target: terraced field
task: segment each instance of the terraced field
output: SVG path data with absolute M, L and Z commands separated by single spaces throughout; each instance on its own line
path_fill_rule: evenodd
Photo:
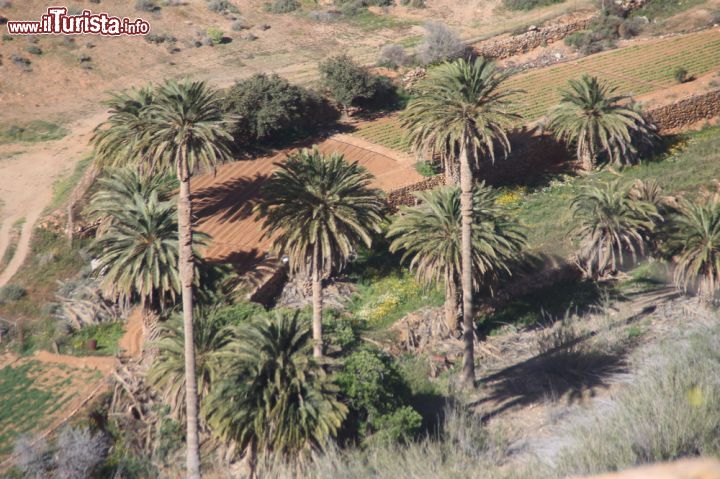
M 557 103 L 560 97 L 559 91 L 566 85 L 569 79 L 579 78 L 585 73 L 593 75 L 605 80 L 617 88 L 619 93 L 634 96 L 638 96 L 666 88 L 674 84 L 673 70 L 677 67 L 685 67 L 691 76 L 700 76 L 720 66 L 720 30 L 714 29 L 694 34 L 656 40 L 583 58 L 577 61 L 565 63 L 515 76 L 508 80 L 507 84 L 509 88 L 524 90 L 515 98 L 514 111 L 523 115 L 526 120 L 532 121 L 544 115 L 550 107 Z
M 22 359 L 0 370 L 0 447 L 0 461 L 11 452 L 16 438 L 24 434 L 38 433 L 53 425 L 54 421 L 70 411 L 81 399 L 78 392 L 92 383 L 99 383 L 103 376 L 99 371 L 88 368 L 76 368 L 61 364 L 49 364 L 31 359 Z
M 523 122 L 531 122 L 543 116 L 560 99 L 560 90 L 566 86 L 569 79 L 579 78 L 585 73 L 597 76 L 615 86 L 621 94 L 637 96 L 668 88 L 674 84 L 673 70 L 677 67 L 684 67 L 691 76 L 699 76 L 720 67 L 720 30 L 715 29 L 683 36 L 653 40 L 628 47 L 586 57 L 582 59 L 528 72 L 511 77 L 507 83 L 508 87 L 523 91 L 516 94 L 513 103 L 513 111 L 523 116 Z M 354 134 L 374 143 L 407 152 L 409 148 L 402 127 L 398 124 L 397 117 L 390 117 L 360 125 Z

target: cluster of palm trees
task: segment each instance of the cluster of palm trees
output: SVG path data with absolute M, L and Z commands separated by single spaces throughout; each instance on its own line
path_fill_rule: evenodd
M 318 360 L 322 355 L 323 280 L 343 268 L 362 245 L 369 247 L 387 223 L 385 204 L 368 171 L 336 154 L 324 155 L 314 148 L 290 155 L 265 184 L 256 210 L 266 235 L 274 240 L 274 253 L 287 259 L 291 272 L 308 278 L 312 283 L 313 317 L 311 330 L 295 315 L 260 316 L 257 320 L 229 323 L 211 312 L 202 312 L 194 319 L 194 295 L 199 287 L 189 187 L 193 175 L 231 159 L 229 127 L 233 119 L 223 113 L 220 95 L 201 82 L 172 82 L 116 96 L 109 102 L 110 115 L 93 136 L 98 170 L 107 172 L 92 200 L 91 213 L 102 222 L 95 245 L 99 258 L 97 270 L 107 293 L 121 301 L 137 301 L 155 312 L 181 298 L 182 315 L 161 326 L 163 336 L 149 381 L 161 390 L 177 415 L 186 417 L 187 473 L 189 478 L 200 478 L 199 429 L 208 428 L 218 437 L 248 451 L 252 463 L 259 448 L 290 456 L 319 445 L 336 433 L 346 413 Z M 492 286 L 502 274 L 510 274 L 526 243 L 523 229 L 498 206 L 493 188 L 474 182 L 474 170 L 485 160 L 510 152 L 509 132 L 519 118 L 509 110 L 512 92 L 502 86 L 506 76 L 485 59 L 461 60 L 435 67 L 421 83 L 401 117 L 414 149 L 441 158 L 452 184 L 416 195 L 420 203 L 391 217 L 387 229 L 392 251 L 402 251 L 409 266 L 422 282 L 446 284 L 445 324 L 449 333 L 457 332 L 460 308 L 464 352 L 462 378 L 466 385 L 475 384 L 473 303 L 477 292 Z M 584 77 L 565 92 L 561 104 L 550 112 L 549 125 L 559 139 L 575 145 L 582 165 L 590 168 L 603 156 L 613 162 L 630 160 L 642 143 L 651 141 L 655 131 L 634 106 L 592 77 Z M 641 253 L 651 233 L 663 221 L 655 202 L 649 200 L 650 190 L 627 189 L 614 183 L 603 190 L 585 192 L 574 201 L 583 265 L 592 275 L 621 265 L 625 254 Z M 689 286 L 698 277 L 703 288 L 715 288 L 720 276 L 720 255 L 703 241 L 720 229 L 720 210 L 717 200 L 692 211 L 688 204 L 683 225 L 686 243 L 679 251 L 684 270 L 677 281 Z M 168 177 L 179 182 L 175 205 Z
M 579 244 L 577 255 L 578 264 L 588 276 L 595 278 L 616 271 L 627 262 L 636 262 L 642 254 L 671 258 L 673 265 L 673 278 L 676 286 L 680 289 L 693 292 L 705 300 L 715 300 L 720 287 L 720 193 L 716 192 L 691 201 L 687 199 L 675 200 L 662 194 L 662 190 L 654 180 L 623 183 L 620 179 L 596 185 L 587 185 L 572 201 L 572 209 L 575 226 L 571 231 Z

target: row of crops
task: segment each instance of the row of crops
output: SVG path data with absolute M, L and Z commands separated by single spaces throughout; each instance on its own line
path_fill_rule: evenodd
M 514 95 L 512 110 L 523 117 L 522 123 L 531 122 L 540 118 L 560 99 L 560 91 L 566 87 L 568 80 L 580 78 L 584 74 L 594 75 L 615 87 L 620 94 L 637 96 L 664 89 L 675 83 L 673 72 L 678 66 L 686 69 L 690 76 L 700 76 L 720 66 L 720 31 L 710 30 L 684 36 L 659 39 L 553 66 L 513 76 L 507 82 L 507 88 L 520 91 Z M 395 116 L 360 125 L 354 134 L 374 143 L 405 152 L 409 149 L 405 135 Z

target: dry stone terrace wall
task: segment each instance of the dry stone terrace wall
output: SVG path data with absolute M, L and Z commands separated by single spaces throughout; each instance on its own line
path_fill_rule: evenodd
M 416 203 L 416 199 L 412 192 L 414 192 L 427 190 L 444 184 L 444 175 L 436 175 L 420 182 L 394 190 L 387 195 L 386 201 L 392 211 L 396 211 L 401 206 L 414 206 Z
M 670 104 L 661 106 L 648 111 L 648 115 L 656 124 L 660 132 L 672 131 L 698 122 L 720 116 L 720 89 L 708 92 L 704 94 L 695 95 Z
M 475 45 L 474 48 L 478 55 L 496 59 L 502 59 L 525 53 L 544 45 L 557 41 L 562 40 L 571 33 L 586 29 L 595 18 L 597 14 L 590 14 L 585 17 L 576 19 L 563 24 L 534 29 L 522 34 L 505 38 L 495 39 L 488 40 Z

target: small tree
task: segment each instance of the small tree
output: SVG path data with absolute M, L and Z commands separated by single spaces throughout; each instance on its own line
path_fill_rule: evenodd
M 429 22 L 424 25 L 425 33 L 425 37 L 423 42 L 418 48 L 418 58 L 425 65 L 453 60 L 462 56 L 465 50 L 465 46 L 456 34 L 442 23 L 436 22 Z
M 92 435 L 87 428 L 76 429 L 72 428 L 65 428 L 58 437 L 56 447 L 56 452 L 53 458 L 55 472 L 53 476 L 56 479 L 88 479 L 95 477 L 94 472 L 105 456 L 107 449 L 107 444 L 105 438 L 99 434 Z
M 343 112 L 347 114 L 350 106 L 360 99 L 369 99 L 374 95 L 377 89 L 377 81 L 371 74 L 368 69 L 356 63 L 348 55 L 338 55 L 327 59 L 319 64 L 319 68 L 323 84 L 334 100 L 342 106 Z

